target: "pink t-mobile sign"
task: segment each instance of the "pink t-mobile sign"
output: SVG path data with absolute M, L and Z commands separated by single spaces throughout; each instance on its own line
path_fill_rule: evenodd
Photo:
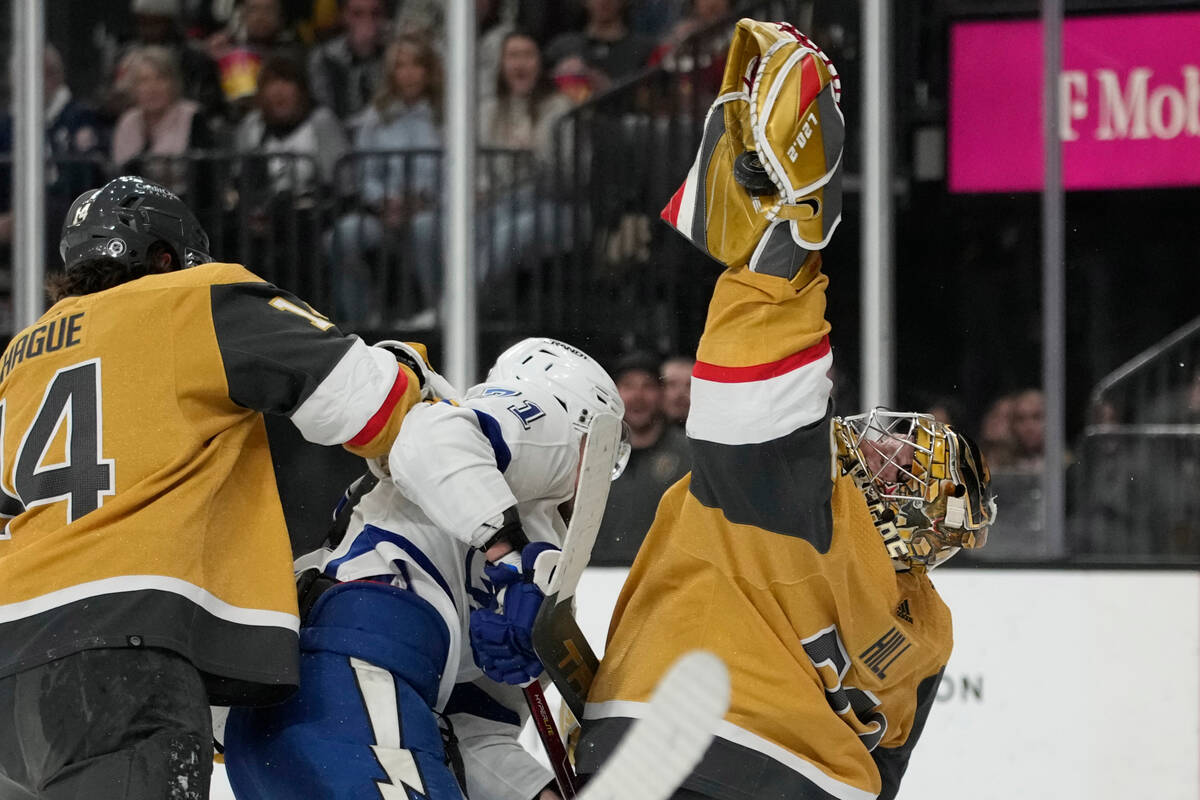
M 1200 11 L 1151 14 L 1091 16 L 1064 20 L 1058 132 L 1063 144 L 1063 178 L 1066 189 L 1200 185 Z M 1037 191 L 1043 184 L 1042 125 L 1042 63 L 1041 24 L 1037 21 L 962 22 L 952 25 L 950 46 L 949 183 L 951 191 Z

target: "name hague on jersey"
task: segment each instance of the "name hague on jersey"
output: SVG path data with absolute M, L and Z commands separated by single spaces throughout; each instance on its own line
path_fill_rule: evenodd
M 27 359 L 54 352 L 81 344 L 83 331 L 82 324 L 85 314 L 82 312 L 66 316 L 54 318 L 21 334 L 6 349 L 0 369 L 0 381 L 4 380 L 15 367 Z

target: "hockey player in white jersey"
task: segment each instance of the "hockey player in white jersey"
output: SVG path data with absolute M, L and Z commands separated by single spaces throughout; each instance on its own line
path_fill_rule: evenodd
M 471 800 L 522 800 L 555 798 L 552 775 L 516 741 L 526 714 L 520 684 L 542 672 L 528 637 L 565 528 L 563 516 L 574 496 L 581 452 L 591 420 L 598 412 L 623 416 L 623 405 L 608 373 L 582 351 L 552 339 L 526 339 L 502 353 L 484 381 L 457 398 L 423 404 L 411 410 L 387 459 L 369 463 L 379 482 L 356 502 L 343 540 L 298 562 L 320 570 L 301 629 L 301 690 L 287 704 L 267 709 L 235 709 L 225 732 L 227 770 L 237 798 L 460 798 L 459 782 Z M 623 441 L 613 468 L 616 475 L 629 454 Z M 499 589 L 506 588 L 502 608 L 495 602 Z

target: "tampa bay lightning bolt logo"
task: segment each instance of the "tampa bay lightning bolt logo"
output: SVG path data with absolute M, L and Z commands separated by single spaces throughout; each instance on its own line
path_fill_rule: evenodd
M 533 422 L 546 416 L 546 414 L 542 408 L 530 401 L 526 400 L 521 406 L 513 405 L 508 406 L 508 410 L 516 416 L 525 430 L 529 430 Z

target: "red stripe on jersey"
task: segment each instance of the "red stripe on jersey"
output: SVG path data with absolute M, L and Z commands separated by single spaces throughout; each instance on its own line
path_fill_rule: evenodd
M 405 393 L 408 387 L 408 378 L 404 368 L 399 366 L 395 381 L 384 401 L 362 429 L 345 444 L 359 447 L 364 446 L 374 439 L 385 427 L 396 405 Z
M 673 226 L 676 226 L 683 198 L 685 187 L 686 189 L 686 179 L 663 210 L 660 217 Z
M 813 54 L 806 54 L 801 61 L 801 94 L 797 114 L 797 119 L 803 116 L 805 111 L 816 97 L 820 89 L 820 80 Z
M 693 376 L 699 379 L 723 383 L 744 383 L 764 380 L 782 375 L 819 360 L 830 352 L 829 338 L 825 336 L 818 344 L 776 361 L 767 363 L 742 367 L 726 367 L 697 361 L 693 371 Z

